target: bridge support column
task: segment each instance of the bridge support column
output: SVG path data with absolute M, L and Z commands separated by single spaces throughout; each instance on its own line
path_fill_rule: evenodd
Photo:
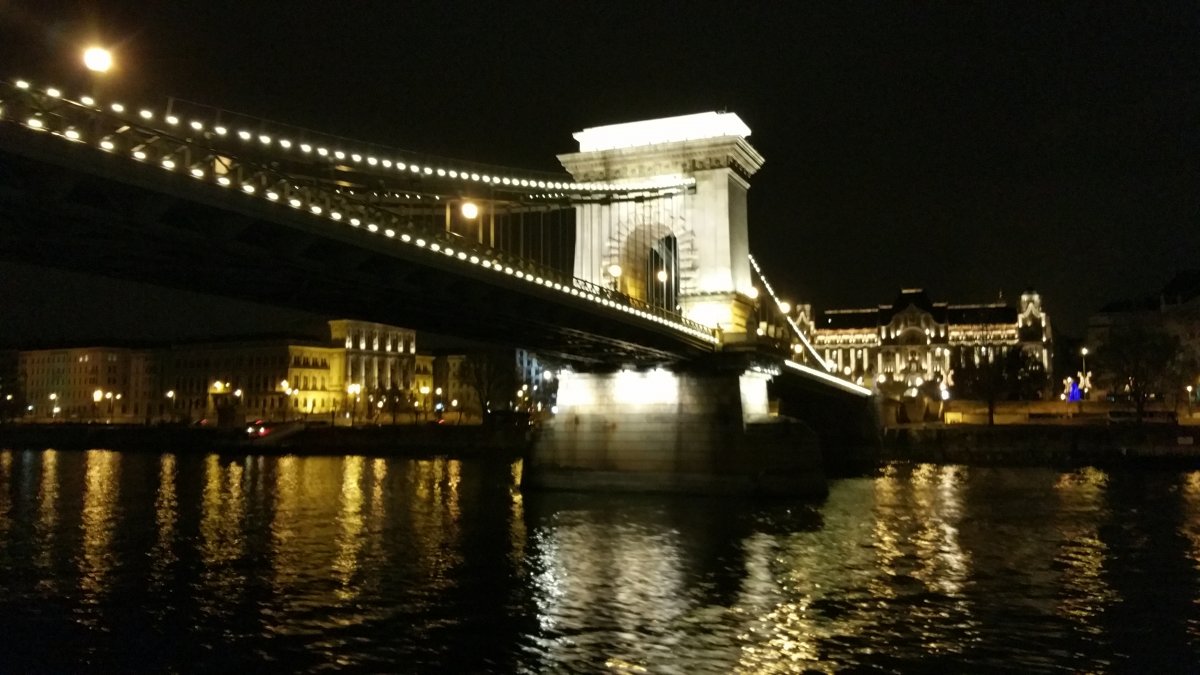
M 559 383 L 558 414 L 544 427 L 525 466 L 524 485 L 550 489 L 822 496 L 827 490 L 815 435 L 799 422 L 768 416 L 767 376 L 757 372 L 676 372 L 658 370 L 608 373 L 564 373 Z

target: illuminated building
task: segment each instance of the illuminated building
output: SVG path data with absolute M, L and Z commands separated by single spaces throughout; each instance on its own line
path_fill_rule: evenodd
M 167 382 L 173 394 L 175 414 L 193 418 L 230 419 L 239 424 L 245 419 L 285 420 L 327 416 L 332 421 L 339 413 L 348 414 L 363 401 L 393 390 L 414 393 L 415 331 L 376 323 L 348 320 L 329 321 L 329 342 L 303 337 L 266 337 L 205 342 L 171 346 Z
M 1042 309 L 1040 296 L 1032 289 L 1022 293 L 1018 308 L 1004 302 L 980 304 L 952 304 L 931 301 L 923 289 L 903 289 L 892 303 L 864 309 L 833 309 L 815 313 L 809 305 L 799 307 L 799 323 L 828 369 L 859 383 L 870 385 L 889 380 L 940 382 L 958 366 L 1019 348 L 1039 359 L 1049 373 L 1051 364 L 1052 338 L 1049 316 Z
M 15 398 L 24 398 L 24 419 L 31 421 L 67 420 L 72 421 L 138 422 L 207 420 L 213 423 L 236 424 L 255 419 L 288 420 L 350 413 L 350 406 L 390 391 L 415 396 L 416 337 L 412 330 L 367 322 L 337 320 L 329 322 L 329 339 L 325 341 L 306 336 L 255 336 L 179 343 L 150 350 L 118 347 L 84 347 L 20 351 L 17 360 L 18 381 L 24 385 Z M 351 401 L 348 386 L 357 384 L 357 393 Z
M 41 421 L 61 420 L 70 421 L 135 422 L 159 415 L 155 394 L 158 373 L 151 350 L 116 347 L 88 346 L 83 347 L 25 350 L 18 353 L 18 370 L 26 406 L 26 419 Z

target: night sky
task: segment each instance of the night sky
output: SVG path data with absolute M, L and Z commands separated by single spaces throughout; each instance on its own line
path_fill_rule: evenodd
M 555 154 L 576 150 L 571 132 L 596 125 L 713 110 L 736 111 L 754 131 L 749 141 L 767 158 L 750 191 L 751 247 L 789 299 L 827 308 L 889 303 L 900 287 L 925 287 L 938 301 L 981 302 L 1036 286 L 1060 332 L 1080 334 L 1087 316 L 1110 300 L 1154 292 L 1176 271 L 1200 266 L 1200 2 L 1070 4 L 997 2 L 847 3 L 557 2 L 506 6 L 487 3 L 256 3 L 215 0 L 150 3 L 17 3 L 0 1 L 0 75 L 65 86 L 82 78 L 79 50 L 92 39 L 113 46 L 120 67 L 104 86 L 127 102 L 155 102 L 172 95 L 344 135 L 426 152 L 533 169 L 558 169 Z M 115 334 L 141 337 L 278 329 L 303 315 L 4 263 L 0 268 L 0 343 Z

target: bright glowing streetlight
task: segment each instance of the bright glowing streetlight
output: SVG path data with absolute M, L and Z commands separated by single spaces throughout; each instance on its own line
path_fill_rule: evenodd
M 464 218 L 473 220 L 478 216 L 479 212 L 478 206 L 472 202 L 464 202 L 461 206 L 461 213 Z
M 83 61 L 88 70 L 98 73 L 105 73 L 110 70 L 113 64 L 113 59 L 110 51 L 101 47 L 93 46 L 84 50 L 83 55 Z

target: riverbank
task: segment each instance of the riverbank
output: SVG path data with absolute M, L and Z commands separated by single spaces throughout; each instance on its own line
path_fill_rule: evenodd
M 1067 426 L 1056 424 L 1028 424 L 1007 426 L 963 425 L 956 424 L 889 428 L 884 430 L 883 461 L 923 462 L 988 466 L 1110 466 L 1114 465 L 1200 468 L 1200 431 L 1196 427 L 1171 424 Z
M 147 426 L 83 424 L 0 425 L 0 447 L 15 450 L 40 450 L 51 448 L 68 450 L 109 449 L 126 451 L 271 454 L 348 454 L 469 457 L 491 455 L 518 456 L 524 453 L 532 442 L 533 432 L 530 427 L 465 425 L 415 425 L 342 427 L 296 424 L 278 426 L 265 436 L 250 437 L 244 429 L 236 430 L 174 425 Z

